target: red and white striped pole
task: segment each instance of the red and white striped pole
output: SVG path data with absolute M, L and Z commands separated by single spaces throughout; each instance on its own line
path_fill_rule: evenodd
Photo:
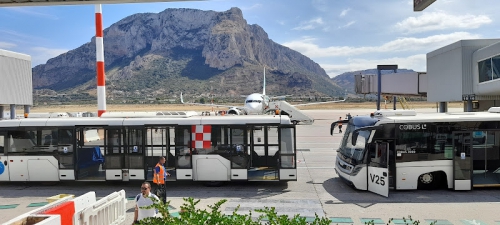
M 96 61 L 97 83 L 97 88 L 98 110 L 98 116 L 100 117 L 106 110 L 106 103 L 105 80 L 105 73 L 104 58 L 103 35 L 102 11 L 101 4 L 95 4 L 95 12 L 96 34 Z

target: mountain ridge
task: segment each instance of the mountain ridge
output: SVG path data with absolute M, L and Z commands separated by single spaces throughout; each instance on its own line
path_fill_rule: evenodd
M 159 13 L 143 13 L 131 15 L 117 22 L 104 30 L 104 48 L 106 72 L 106 94 L 112 98 L 124 98 L 134 94 L 146 96 L 162 96 L 181 92 L 199 95 L 208 93 L 231 96 L 261 92 L 263 67 L 266 67 L 266 88 L 268 93 L 279 94 L 337 96 L 343 95 L 343 88 L 336 85 L 319 65 L 300 53 L 272 41 L 261 26 L 247 24 L 239 8 L 232 8 L 224 12 L 206 11 L 194 9 L 167 9 Z M 48 60 L 46 64 L 42 64 L 33 68 L 33 83 L 36 90 L 50 89 L 59 93 L 77 93 L 84 92 L 92 96 L 96 94 L 95 61 L 95 36 L 90 41 L 75 49 Z

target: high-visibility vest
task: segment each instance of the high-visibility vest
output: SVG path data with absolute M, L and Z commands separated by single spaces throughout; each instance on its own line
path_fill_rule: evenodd
M 153 181 L 153 183 L 158 184 L 164 184 L 165 182 L 165 170 L 163 166 L 159 163 L 157 163 L 155 167 Z M 159 167 L 160 169 L 160 173 L 159 171 L 158 176 L 159 178 L 157 179 L 156 167 Z

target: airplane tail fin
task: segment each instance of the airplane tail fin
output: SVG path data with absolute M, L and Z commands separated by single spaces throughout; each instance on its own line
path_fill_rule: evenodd
M 266 95 L 265 91 L 266 89 L 266 79 L 265 72 L 265 68 L 264 66 L 263 75 L 263 95 Z
M 184 104 L 182 93 L 181 91 L 180 95 L 180 99 L 182 104 Z

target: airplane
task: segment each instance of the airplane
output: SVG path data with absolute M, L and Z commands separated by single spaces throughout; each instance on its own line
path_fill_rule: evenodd
M 265 67 L 263 72 L 264 77 L 263 82 L 263 93 L 253 93 L 247 96 L 243 106 L 239 106 L 219 105 L 215 104 L 193 103 L 184 103 L 182 95 L 182 92 L 180 96 L 182 104 L 205 105 L 209 106 L 222 107 L 228 107 L 227 114 L 244 115 L 256 115 L 265 114 L 270 111 L 269 107 L 269 103 L 274 100 L 283 99 L 290 95 L 284 96 L 275 96 L 271 97 L 266 94 L 265 88 L 266 84 L 265 73 Z M 343 102 L 347 99 L 345 98 L 342 100 L 320 102 L 308 103 L 292 105 L 293 106 L 301 106 L 317 104 L 334 103 Z

